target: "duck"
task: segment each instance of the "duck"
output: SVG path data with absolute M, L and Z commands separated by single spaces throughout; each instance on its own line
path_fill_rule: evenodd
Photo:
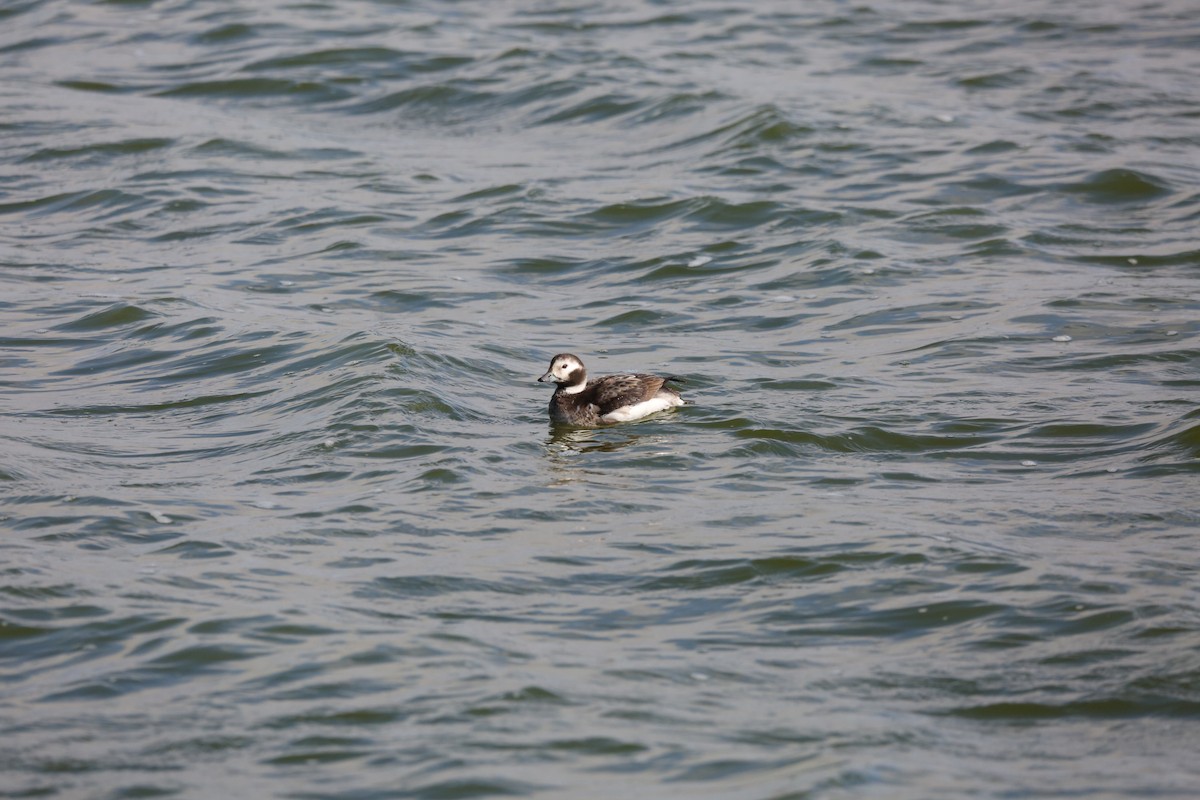
M 554 356 L 546 373 L 536 380 L 543 383 L 550 382 L 557 384 L 549 405 L 549 415 L 552 422 L 580 427 L 595 427 L 637 420 L 663 410 L 686 405 L 678 391 L 665 384 L 682 380 L 676 377 L 661 377 L 642 373 L 608 375 L 590 380 L 582 360 L 572 353 L 561 353 Z

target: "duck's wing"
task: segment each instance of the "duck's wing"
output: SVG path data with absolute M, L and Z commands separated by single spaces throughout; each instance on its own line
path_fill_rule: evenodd
M 623 374 L 605 376 L 597 379 L 589 385 L 588 390 L 591 394 L 590 402 L 596 405 L 600 416 L 622 407 L 635 405 L 655 397 L 663 387 L 668 378 L 643 374 Z M 667 391 L 674 392 L 668 388 Z

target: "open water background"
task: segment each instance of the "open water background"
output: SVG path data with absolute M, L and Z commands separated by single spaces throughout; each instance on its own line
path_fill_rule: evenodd
M 561 798 L 1196 798 L 1200 788 L 1200 9 L 1193 1 L 1079 3 L 906 0 L 664 3 L 645 0 L 17 2 L 0 8 L 0 797 Z M 641 423 L 591 432 L 551 431 L 538 377 L 558 350 L 579 352 L 593 370 L 682 374 L 694 406 Z

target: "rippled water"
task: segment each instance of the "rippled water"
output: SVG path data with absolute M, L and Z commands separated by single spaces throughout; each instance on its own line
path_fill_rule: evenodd
M 1200 503 L 1200 237 L 1200 12 L 1193 3 L 773 2 L 28 2 L 0 6 L 0 516 L 0 797 L 671 798 L 1193 797 L 1200 793 Z M 682 375 L 692 406 L 639 423 L 594 431 L 551 430 L 538 377 L 560 350 L 579 352 L 596 373 L 634 369 Z

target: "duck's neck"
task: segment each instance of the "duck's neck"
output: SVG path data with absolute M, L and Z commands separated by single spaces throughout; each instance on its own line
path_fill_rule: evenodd
M 583 391 L 586 388 L 587 384 L 586 374 L 580 374 L 577 381 L 571 384 L 561 384 L 559 387 L 559 391 L 565 394 L 576 394 Z

